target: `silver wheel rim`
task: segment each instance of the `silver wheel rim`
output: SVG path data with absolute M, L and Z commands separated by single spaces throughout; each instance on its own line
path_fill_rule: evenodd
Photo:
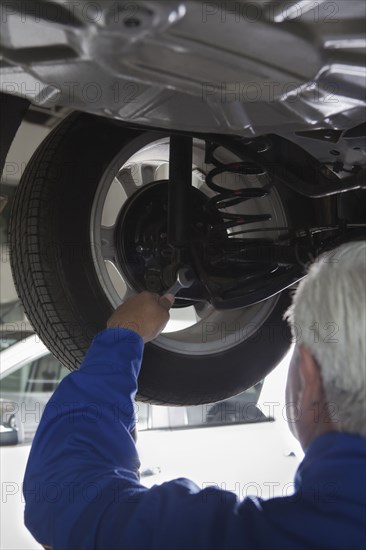
M 111 162 L 98 185 L 91 212 L 90 227 L 91 244 L 93 261 L 97 276 L 102 288 L 111 304 L 115 308 L 136 293 L 128 283 L 119 267 L 114 246 L 114 231 L 118 216 L 126 200 L 142 186 L 155 181 L 168 178 L 169 139 L 149 133 L 132 140 Z M 172 352 L 188 355 L 208 355 L 226 351 L 254 337 L 258 339 L 264 328 L 263 326 L 278 302 L 279 295 L 254 305 L 236 310 L 216 310 L 210 303 L 171 310 L 171 319 L 162 334 L 154 341 L 155 345 Z M 246 203 L 226 209 L 230 212 L 262 213 L 267 212 L 271 214 L 271 227 L 285 227 L 287 222 L 282 203 L 276 190 L 272 190 L 268 197 L 252 200 Z M 192 184 L 209 196 L 216 195 L 205 185 L 205 174 L 214 167 L 204 163 L 204 141 L 194 140 L 193 151 Z M 263 185 L 267 183 L 266 176 L 240 176 L 226 173 L 216 181 L 230 188 Z M 215 155 L 222 162 L 233 162 L 239 158 L 226 149 L 220 147 Z M 248 227 L 261 230 L 267 222 L 259 222 Z M 267 233 L 268 237 L 275 238 L 279 236 L 279 229 Z M 253 231 L 251 237 L 261 236 Z

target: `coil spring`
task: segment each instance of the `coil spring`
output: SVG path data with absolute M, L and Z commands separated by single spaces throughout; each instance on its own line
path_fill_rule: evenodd
M 208 208 L 214 208 L 220 213 L 221 217 L 224 221 L 220 224 L 215 226 L 214 231 L 220 231 L 239 226 L 247 225 L 253 223 L 272 220 L 270 214 L 247 215 L 243 214 L 225 212 L 221 210 L 255 198 L 261 198 L 269 195 L 270 190 L 269 186 L 262 187 L 244 188 L 237 190 L 230 190 L 214 183 L 213 179 L 220 174 L 227 172 L 244 175 L 257 175 L 266 173 L 261 167 L 252 162 L 237 162 L 225 164 L 221 162 L 215 157 L 214 153 L 220 145 L 214 144 L 209 146 L 206 150 L 205 162 L 216 166 L 206 176 L 206 183 L 209 188 L 219 194 L 208 200 Z M 245 231 L 238 231 L 230 235 L 237 235 Z M 255 241 L 261 241 L 259 238 Z

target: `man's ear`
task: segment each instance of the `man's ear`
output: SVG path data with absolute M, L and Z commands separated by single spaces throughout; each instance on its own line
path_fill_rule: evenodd
M 308 401 L 319 402 L 323 397 L 323 386 L 321 376 L 320 369 L 315 359 L 305 346 L 299 346 L 299 372 L 301 383 L 301 388 L 302 400 Z

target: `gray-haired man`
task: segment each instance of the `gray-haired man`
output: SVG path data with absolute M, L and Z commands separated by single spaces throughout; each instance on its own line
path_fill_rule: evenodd
M 201 490 L 188 479 L 179 479 L 148 489 L 141 485 L 137 473 L 139 462 L 134 442 L 130 434 L 134 426 L 133 400 L 135 396 L 144 343 L 156 337 L 167 323 L 173 298 L 142 293 L 118 308 L 109 320 L 107 329 L 96 336 L 79 370 L 66 377 L 55 392 L 46 409 L 34 441 L 25 476 L 24 493 L 26 498 L 25 523 L 38 541 L 55 549 L 188 549 L 254 549 L 273 550 L 366 548 L 366 442 L 365 433 L 366 289 L 366 242 L 359 242 L 346 245 L 316 262 L 297 290 L 288 317 L 293 328 L 301 327 L 302 341 L 297 343 L 290 368 L 287 386 L 287 399 L 300 412 L 289 424 L 305 450 L 305 457 L 297 472 L 293 496 L 265 500 L 247 497 L 240 502 L 233 493 L 211 488 Z M 90 403 L 98 404 L 99 417 L 91 423 L 86 411 Z M 57 414 L 66 403 L 73 404 L 72 415 Z M 116 408 L 120 411 L 118 426 L 114 420 Z

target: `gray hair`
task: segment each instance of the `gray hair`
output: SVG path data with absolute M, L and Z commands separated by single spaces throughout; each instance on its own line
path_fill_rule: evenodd
M 338 423 L 338 430 L 366 436 L 366 286 L 366 241 L 358 241 L 345 244 L 319 257 L 311 266 L 306 277 L 301 281 L 295 292 L 293 302 L 285 316 L 289 321 L 296 344 L 305 346 L 317 362 L 320 368 L 332 420 Z

